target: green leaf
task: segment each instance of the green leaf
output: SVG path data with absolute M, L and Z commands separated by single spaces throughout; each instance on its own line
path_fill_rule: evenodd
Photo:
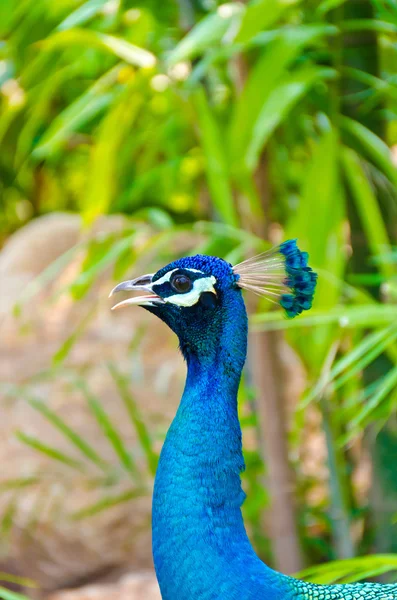
M 390 150 L 383 140 L 359 122 L 344 115 L 341 119 L 342 129 L 350 134 L 360 145 L 364 155 L 367 155 L 373 162 L 389 179 L 395 185 L 397 185 L 397 170 L 392 160 Z
M 251 70 L 241 94 L 235 104 L 229 129 L 228 141 L 233 171 L 239 172 L 245 164 L 241 165 L 241 157 L 246 155 L 246 150 L 251 143 L 254 133 L 255 127 L 262 110 L 270 95 L 282 83 L 287 83 L 287 78 L 292 75 L 287 69 L 290 63 L 297 57 L 303 46 L 318 37 L 318 31 L 310 29 L 300 30 L 300 28 L 285 28 L 265 48 Z
M 349 425 L 349 429 L 353 430 L 359 427 L 366 420 L 367 420 L 371 413 L 377 409 L 381 403 L 388 395 L 388 394 L 394 390 L 397 384 L 397 367 L 393 367 L 381 380 L 376 391 L 359 412 L 352 420 Z
M 234 42 L 243 44 L 248 43 L 260 32 L 268 28 L 281 18 L 284 12 L 291 6 L 298 3 L 300 0 L 257 0 L 249 3 L 243 16 L 239 30 Z
M 132 44 L 118 37 L 101 33 L 96 31 L 84 29 L 73 28 L 69 30 L 57 32 L 42 42 L 43 47 L 47 52 L 51 52 L 74 46 L 86 46 L 105 50 L 110 52 L 114 55 L 132 65 L 144 68 L 151 68 L 155 66 L 157 61 L 155 55 L 148 51 Z
M 216 209 L 224 222 L 228 225 L 236 227 L 239 223 L 230 182 L 230 178 L 224 144 L 224 139 L 220 132 L 219 127 L 216 121 L 205 94 L 204 90 L 200 89 L 195 95 L 195 103 L 200 131 L 200 135 L 206 161 L 206 170 L 209 188 L 211 192 L 213 202 Z
M 96 256 L 96 260 L 92 261 L 89 259 L 85 264 L 82 271 L 75 279 L 72 283 L 62 290 L 60 292 L 70 291 L 75 299 L 80 299 L 88 291 L 89 287 L 93 282 L 105 269 L 114 264 L 117 259 L 124 254 L 126 250 L 130 249 L 136 235 L 135 232 L 109 245 L 109 249 L 101 255 L 97 254 Z
M 153 441 L 143 419 L 138 406 L 129 388 L 128 379 L 120 373 L 114 364 L 110 363 L 108 366 L 110 372 L 127 409 L 129 416 L 137 434 L 140 445 L 145 455 L 150 473 L 154 476 L 157 469 L 158 457 L 153 448 Z
M 393 34 L 397 33 L 397 26 L 393 23 L 388 22 L 374 19 L 346 19 L 340 23 L 340 29 L 344 32 L 351 32 L 374 31 L 380 33 L 388 33 Z
M 389 240 L 386 228 L 377 199 L 365 174 L 362 164 L 358 155 L 352 149 L 344 148 L 342 156 L 347 182 L 350 188 L 364 230 L 371 249 L 375 257 L 391 251 Z M 391 277 L 395 274 L 395 270 L 394 266 L 384 262 L 379 262 L 379 269 L 385 277 Z
M 147 495 L 148 490 L 144 489 L 136 489 L 134 488 L 116 495 L 107 495 L 95 503 L 78 511 L 74 512 L 71 516 L 74 520 L 80 520 L 94 516 L 108 509 L 128 502 L 142 496 Z
M 302 403 L 302 407 L 306 406 L 323 392 L 324 388 L 333 383 L 334 390 L 342 386 L 350 379 L 359 373 L 378 356 L 383 352 L 388 345 L 392 344 L 397 337 L 397 327 L 394 323 L 388 327 L 375 331 L 368 335 L 356 346 L 349 352 L 334 364 L 325 380 L 320 380 L 305 397 Z
M 133 136 L 133 128 L 144 100 L 144 96 L 136 90 L 134 84 L 125 91 L 108 112 L 101 124 L 97 134 L 96 141 L 92 154 L 89 172 L 88 188 L 83 215 L 85 223 L 89 224 L 93 222 L 98 215 L 106 213 L 114 201 L 117 191 L 117 167 L 119 163 L 119 154 L 122 150 L 123 144 L 127 143 L 128 136 Z
M 305 569 L 298 574 L 298 577 L 315 583 L 322 584 L 342 583 L 359 581 L 365 578 L 365 574 L 370 570 L 374 569 L 379 574 L 397 570 L 397 555 L 388 554 L 382 555 L 371 555 L 344 560 L 333 561 Z
M 13 479 L 8 479 L 0 481 L 0 492 L 6 492 L 11 490 L 20 489 L 34 485 L 36 485 L 39 481 L 39 477 L 31 476 L 33 477 L 24 477 Z
M 131 454 L 129 453 L 119 432 L 103 408 L 100 401 L 90 393 L 83 381 L 78 381 L 77 386 L 83 393 L 91 410 L 103 432 L 113 448 L 121 463 L 129 474 L 136 480 L 140 481 L 141 477 L 140 473 Z
M 74 11 L 69 14 L 58 26 L 56 29 L 58 31 L 64 31 L 72 28 L 77 27 L 86 23 L 101 10 L 106 3 L 107 0 L 88 0 Z
M 4 572 L 0 572 L 0 582 L 4 582 L 11 583 L 24 587 L 37 588 L 38 584 L 34 581 L 28 578 L 22 577 L 16 575 L 10 574 Z
M 44 404 L 44 402 L 33 398 L 29 398 L 28 402 L 33 408 L 39 412 L 57 429 L 61 432 L 64 437 L 68 440 L 89 460 L 102 470 L 107 471 L 108 467 L 106 463 L 97 453 L 91 445 L 90 445 L 59 416 Z
M 354 376 L 361 372 L 377 358 L 383 351 L 387 350 L 393 344 L 397 336 L 397 331 L 393 331 L 388 333 L 388 336 L 369 349 L 367 353 L 363 354 L 362 358 L 355 363 L 348 372 L 345 373 L 336 379 L 334 385 L 334 389 L 338 389 Z
M 293 329 L 302 327 L 334 324 L 344 329 L 348 329 L 356 327 L 361 327 L 365 328 L 386 325 L 395 322 L 396 310 L 394 306 L 383 305 L 379 304 L 364 304 L 357 306 L 338 306 L 323 310 L 317 310 L 313 309 L 306 314 L 293 319 L 286 319 L 284 315 L 280 312 L 275 312 L 259 313 L 251 317 L 251 321 L 255 330 L 260 331 L 282 330 Z
M 310 263 L 316 271 L 319 266 L 333 278 L 319 277 L 313 303 L 315 308 L 334 308 L 339 301 L 345 261 L 344 242 L 345 197 L 339 177 L 338 161 L 339 143 L 337 131 L 332 129 L 328 121 L 324 119 L 324 133 L 316 144 L 311 145 L 311 157 L 306 166 L 299 208 L 288 222 L 286 236 L 298 238 L 300 247 L 309 253 Z M 323 363 L 328 350 L 333 330 L 331 326 L 315 329 L 310 342 L 302 344 L 302 351 L 317 371 Z
M 275 89 L 271 91 L 264 103 L 253 126 L 252 136 L 245 152 L 245 163 L 249 172 L 254 172 L 258 165 L 263 148 L 274 131 L 283 121 L 294 106 L 319 78 L 324 74 L 325 70 L 317 67 L 305 67 L 292 74 L 287 76 Z
M 0 538 L 3 548 L 9 548 L 12 542 L 11 537 L 12 532 L 18 509 L 17 499 L 18 499 L 15 493 L 11 498 L 7 504 L 3 509 L 3 514 L 1 515 L 0 528 Z
M 0 599 L 3 600 L 29 600 L 27 596 L 9 590 L 1 586 L 0 587 Z
M 21 442 L 50 458 L 77 470 L 81 471 L 85 471 L 85 465 L 80 461 L 55 448 L 44 443 L 39 439 L 33 436 L 27 434 L 21 431 L 17 431 L 16 436 Z
M 140 48 L 122 39 L 113 36 L 102 34 L 98 34 L 99 38 L 105 47 L 113 51 L 116 56 L 135 66 L 145 68 L 151 68 L 155 66 L 157 62 L 156 56 L 147 50 Z
M 75 345 L 84 333 L 86 331 L 87 327 L 92 320 L 96 314 L 96 306 L 94 305 L 80 322 L 73 330 L 72 332 L 53 355 L 52 358 L 52 362 L 54 366 L 58 366 L 64 362 L 69 355 Z
M 35 158 L 40 160 L 49 157 L 62 147 L 72 133 L 77 131 L 109 106 L 121 91 L 111 88 L 117 80 L 121 67 L 122 66 L 118 65 L 110 70 L 96 81 L 94 85 L 56 116 L 38 144 L 32 153 Z
M 235 25 L 240 19 L 245 9 L 241 3 L 229 3 L 223 4 L 213 13 L 204 18 L 196 25 L 193 28 L 169 54 L 167 60 L 168 66 L 172 66 L 179 62 L 194 58 L 200 54 L 208 48 L 219 44 L 226 35 L 229 29 L 234 29 Z
M 328 12 L 337 8 L 347 2 L 349 0 L 322 0 L 324 1 L 320 2 L 318 6 L 316 11 L 320 16 L 324 15 Z
M 14 314 L 17 315 L 22 311 L 23 306 L 29 302 L 34 296 L 46 288 L 71 262 L 75 256 L 78 250 L 82 248 L 83 244 L 76 244 L 57 258 L 36 277 L 28 283 L 25 289 L 21 293 L 17 302 L 14 307 Z

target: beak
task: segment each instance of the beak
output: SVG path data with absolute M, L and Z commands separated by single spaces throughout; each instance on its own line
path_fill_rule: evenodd
M 165 301 L 159 296 L 153 292 L 152 285 L 152 280 L 153 274 L 149 274 L 137 278 L 133 280 L 126 281 L 119 284 L 110 292 L 109 297 L 111 297 L 115 294 L 122 291 L 124 292 L 129 291 L 142 291 L 147 293 L 144 295 L 130 298 L 118 303 L 112 307 L 112 310 L 131 305 L 148 306 L 153 306 L 165 303 Z

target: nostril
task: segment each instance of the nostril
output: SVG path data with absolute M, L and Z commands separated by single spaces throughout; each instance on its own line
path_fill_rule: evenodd
M 133 282 L 135 286 L 142 286 L 151 284 L 152 280 L 152 276 L 151 274 L 149 275 L 145 275 L 134 280 L 134 282 Z

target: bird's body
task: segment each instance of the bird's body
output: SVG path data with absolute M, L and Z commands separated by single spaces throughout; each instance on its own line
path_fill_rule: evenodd
M 245 495 L 241 486 L 240 474 L 244 467 L 240 426 L 237 409 L 237 394 L 247 346 L 247 316 L 237 277 L 230 265 L 218 258 L 198 256 L 175 261 L 151 277 L 149 285 L 144 278 L 134 281 L 129 289 L 150 289 L 153 295 L 144 297 L 140 303 L 159 316 L 177 333 L 188 368 L 187 380 L 180 405 L 163 447 L 156 476 L 153 500 L 153 553 L 155 566 L 163 600 L 397 600 L 397 585 L 361 584 L 328 586 L 311 584 L 277 573 L 262 562 L 254 552 L 245 530 L 241 510 Z M 191 279 L 189 290 L 182 278 Z

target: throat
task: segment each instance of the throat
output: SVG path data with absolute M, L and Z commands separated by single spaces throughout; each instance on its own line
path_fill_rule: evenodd
M 154 506 L 155 517 L 159 515 L 158 508 L 169 518 L 176 504 L 182 509 L 192 523 L 196 516 L 205 527 L 209 525 L 219 509 L 230 511 L 237 510 L 240 514 L 240 507 L 244 499 L 244 494 L 241 487 L 240 474 L 244 467 L 241 433 L 237 409 L 237 396 L 239 376 L 225 364 L 205 365 L 193 359 L 188 366 L 188 374 L 184 393 L 175 418 L 168 432 L 161 455 L 155 483 Z M 203 511 L 207 520 L 202 521 Z M 176 527 L 176 535 L 180 532 Z
M 241 508 L 245 495 L 241 486 L 240 474 L 244 467 L 240 426 L 237 409 L 237 395 L 241 372 L 245 360 L 246 328 L 245 322 L 239 333 L 240 342 L 242 333 L 243 341 L 237 353 L 219 346 L 216 355 L 201 358 L 193 356 L 188 358 L 188 373 L 185 388 L 179 409 L 167 435 L 161 455 L 155 483 L 153 502 L 153 551 L 156 570 L 163 597 L 167 599 L 196 597 L 191 589 L 183 593 L 184 581 L 190 580 L 190 570 L 197 574 L 197 567 L 189 563 L 189 556 L 196 556 L 195 560 L 207 564 L 213 576 L 218 570 L 222 580 L 240 555 L 257 561 L 247 537 L 242 519 Z M 196 590 L 197 597 L 206 599 Z

